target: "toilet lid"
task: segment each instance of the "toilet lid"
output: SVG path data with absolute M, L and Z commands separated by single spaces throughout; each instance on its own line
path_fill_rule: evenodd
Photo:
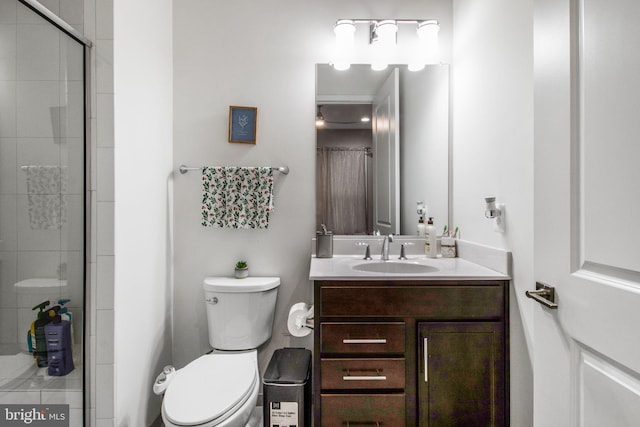
M 217 353 L 202 356 L 176 372 L 176 375 L 165 392 L 163 404 L 165 414 L 172 423 L 185 426 L 202 424 L 220 417 L 224 418 L 228 416 L 227 412 L 247 398 L 257 380 L 256 357 L 254 352 L 246 353 Z

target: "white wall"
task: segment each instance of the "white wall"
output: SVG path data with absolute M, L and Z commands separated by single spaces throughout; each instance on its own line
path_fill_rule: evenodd
M 329 0 L 321 2 L 296 2 L 287 0 L 216 2 L 201 0 L 182 0 L 174 4 L 175 123 L 174 168 L 183 163 L 191 166 L 214 165 L 288 165 L 291 169 L 289 176 L 278 176 L 276 181 L 275 208 L 268 231 L 208 229 L 200 226 L 200 175 L 196 171 L 175 178 L 175 278 L 174 363 L 181 367 L 209 349 L 201 283 L 206 275 L 231 275 L 236 260 L 242 258 L 249 261 L 251 275 L 277 275 L 282 278 L 272 340 L 259 353 L 262 370 L 276 348 L 287 346 L 311 346 L 311 339 L 294 339 L 284 335 L 289 307 L 295 302 L 311 300 L 311 284 L 308 279 L 311 241 L 315 228 L 315 107 L 315 64 L 329 62 L 333 38 L 332 27 L 338 18 L 393 17 L 439 18 L 443 27 L 441 37 L 446 60 L 451 37 L 451 3 L 447 0 L 429 2 L 376 0 L 365 2 L 353 0 Z M 227 142 L 228 108 L 232 104 L 258 107 L 257 145 L 231 144 Z M 365 26 L 357 29 L 362 35 L 368 31 Z M 362 55 L 357 62 L 368 62 L 368 58 Z
M 533 265 L 533 2 L 529 0 L 491 0 L 480 2 L 473 0 L 454 0 L 454 39 L 452 72 L 453 138 L 453 207 L 454 225 L 460 227 L 463 239 L 512 251 L 514 269 L 510 300 L 511 342 L 511 425 L 518 426 L 532 425 L 532 368 L 531 363 L 532 315 L 533 305 L 524 295 L 525 290 L 534 287 Z M 493 231 L 491 222 L 484 217 L 484 196 L 496 196 L 498 201 L 506 204 L 507 213 L 506 234 L 500 234 Z
M 170 246 L 171 218 L 172 118 L 172 0 L 114 0 L 114 127 L 115 203 L 114 214 L 115 292 L 114 296 L 115 334 L 115 420 L 117 426 L 135 426 L 150 425 L 159 413 L 161 399 L 152 393 L 151 387 L 162 366 L 171 363 L 171 259 Z

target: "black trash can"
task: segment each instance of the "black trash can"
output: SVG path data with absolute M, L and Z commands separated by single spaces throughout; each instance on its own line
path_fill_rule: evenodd
M 311 427 L 311 351 L 303 348 L 283 348 L 275 351 L 264 374 L 263 383 L 264 403 L 263 407 L 264 419 L 263 423 L 264 427 Z

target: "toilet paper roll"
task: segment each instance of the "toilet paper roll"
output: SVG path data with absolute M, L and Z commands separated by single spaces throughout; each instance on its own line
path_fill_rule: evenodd
M 313 316 L 313 307 L 309 307 L 306 303 L 302 302 L 293 305 L 290 309 L 287 324 L 288 329 L 291 334 L 296 337 L 303 337 L 308 335 L 311 333 L 311 329 L 306 326 L 308 318 Z

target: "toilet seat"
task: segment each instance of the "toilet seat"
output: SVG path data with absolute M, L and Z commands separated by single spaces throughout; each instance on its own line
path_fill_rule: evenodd
M 173 424 L 183 426 L 194 426 L 206 424 L 211 427 L 219 424 L 232 415 L 247 401 L 258 380 L 258 374 L 256 362 L 256 351 L 240 353 L 214 353 L 202 356 L 176 372 L 176 376 L 171 382 L 165 393 L 163 403 L 163 415 Z

